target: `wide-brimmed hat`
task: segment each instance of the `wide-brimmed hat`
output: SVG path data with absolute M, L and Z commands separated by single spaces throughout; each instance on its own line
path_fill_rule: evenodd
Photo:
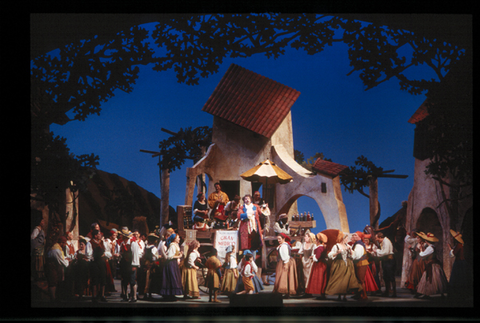
M 288 215 L 285 213 L 283 213 L 278 216 L 278 221 L 279 221 L 284 218 L 288 218 Z
M 459 242 L 463 244 L 464 244 L 464 242 L 462 238 L 462 234 L 461 236 L 460 232 L 457 232 L 451 229 L 450 228 L 450 232 L 454 238 L 455 239 Z
M 132 236 L 132 232 L 127 229 L 122 229 L 120 232 L 120 233 L 123 237 L 130 238 Z
M 417 234 L 423 239 L 430 242 L 437 242 L 439 241 L 438 238 L 435 237 L 433 233 L 430 233 L 430 232 L 426 234 L 422 232 L 418 232 Z
M 146 237 L 149 238 L 154 238 L 158 239 L 159 237 L 159 236 L 152 232 L 153 233 L 151 233 Z

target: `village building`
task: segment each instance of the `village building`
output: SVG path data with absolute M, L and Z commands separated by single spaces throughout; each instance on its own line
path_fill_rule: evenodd
M 426 174 L 427 166 L 433 161 L 429 156 L 430 151 L 427 139 L 431 134 L 430 129 L 421 123 L 429 117 L 428 108 L 428 98 L 417 110 L 407 122 L 416 125 L 413 152 L 415 160 L 414 173 L 414 183 L 408 199 L 405 228 L 408 233 L 415 229 L 424 233 L 431 232 L 440 240 L 435 245 L 437 257 L 442 264 L 446 277 L 450 278 L 451 270 L 455 259 L 449 256 L 449 244 L 453 246 L 453 239 L 449 230 L 452 229 L 462 234 L 465 245 L 465 258 L 470 261 L 473 256 L 473 204 L 472 185 L 464 185 L 455 180 L 450 172 L 442 179 L 443 183 Z M 442 98 L 456 98 L 452 101 L 457 103 L 464 102 L 468 103 L 469 89 L 470 85 L 466 69 L 458 69 L 450 71 L 444 80 L 440 91 Z M 404 246 L 403 263 L 401 282 L 402 287 L 408 277 L 412 261 L 407 246 Z M 457 108 L 459 113 L 468 113 L 471 107 Z M 431 102 L 433 107 L 435 109 L 435 102 Z M 443 125 L 434 125 L 441 128 Z
M 302 196 L 308 196 L 316 201 L 325 220 L 327 229 L 338 229 L 349 232 L 346 210 L 343 202 L 338 174 L 345 166 L 329 162 L 318 163 L 316 175 L 299 165 L 294 159 L 294 150 L 291 108 L 299 96 L 300 92 L 232 63 L 227 71 L 204 106 L 202 110 L 214 116 L 213 125 L 212 145 L 208 149 L 205 156 L 192 167 L 188 168 L 186 172 L 187 179 L 185 205 L 193 205 L 197 177 L 205 174 L 208 178 L 208 192 L 214 192 L 214 183 L 221 182 L 223 191 L 228 194 L 231 200 L 235 194 L 242 196 L 253 193 L 261 185 L 242 179 L 239 175 L 268 159 L 292 176 L 294 180 L 289 183 L 268 185 L 268 191 L 272 192 L 267 199 L 271 210 L 270 223 L 273 227 L 276 217 L 283 212 L 288 213 L 290 219 L 296 211 L 296 200 Z

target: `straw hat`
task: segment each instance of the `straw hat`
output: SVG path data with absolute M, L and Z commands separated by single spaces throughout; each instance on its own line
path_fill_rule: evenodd
M 434 234 L 430 233 L 430 232 L 426 234 L 422 232 L 418 232 L 418 235 L 423 239 L 430 242 L 437 242 L 439 241 L 438 238 L 435 237 Z
M 451 229 L 450 228 L 450 232 L 454 238 L 455 239 L 459 242 L 463 244 L 464 244 L 464 242 L 462 238 L 462 234 L 461 236 L 460 232 L 457 232 Z
M 127 238 L 130 238 L 132 236 L 132 232 L 127 229 L 122 229 L 120 232 L 121 235 Z
M 152 237 L 157 239 L 160 237 L 158 236 L 154 233 L 153 232 L 151 233 L 146 237 L 148 238 Z

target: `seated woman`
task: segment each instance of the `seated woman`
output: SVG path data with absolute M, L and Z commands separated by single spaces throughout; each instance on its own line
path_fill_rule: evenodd
M 197 195 L 197 199 L 194 204 L 193 209 L 193 214 L 192 219 L 194 223 L 195 221 L 195 217 L 197 216 L 203 219 L 208 219 L 208 215 L 209 211 L 208 208 L 208 204 L 205 200 L 205 195 L 202 191 Z

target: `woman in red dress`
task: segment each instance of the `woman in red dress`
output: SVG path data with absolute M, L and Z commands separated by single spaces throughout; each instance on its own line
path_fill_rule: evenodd
M 364 239 L 363 239 L 366 249 L 368 255 L 367 259 L 369 263 L 365 276 L 365 291 L 371 295 L 375 295 L 379 290 L 380 286 L 380 282 L 378 278 L 378 269 L 376 265 L 375 260 L 371 253 L 375 252 L 377 246 L 371 242 L 371 234 L 364 234 Z
M 327 282 L 327 267 L 326 262 L 327 254 L 326 243 L 328 239 L 326 235 L 320 232 L 316 236 L 316 245 L 314 248 L 312 258 L 314 262 L 311 271 L 308 283 L 306 289 L 306 294 L 319 294 L 320 296 L 315 298 L 321 300 L 326 299 L 325 294 L 325 290 Z

